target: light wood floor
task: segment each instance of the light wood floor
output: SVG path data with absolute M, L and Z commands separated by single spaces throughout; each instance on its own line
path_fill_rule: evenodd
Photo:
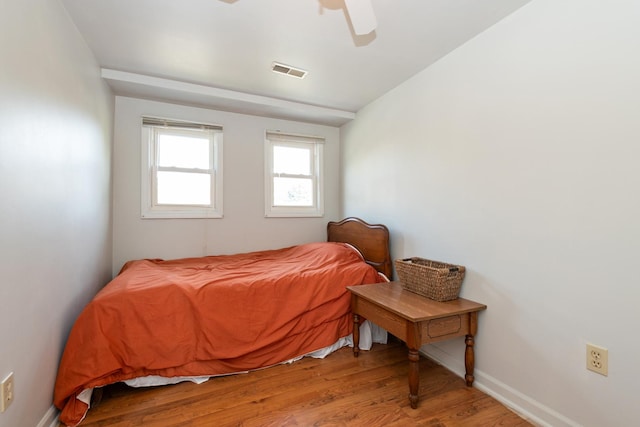
M 90 410 L 81 427 L 112 426 L 147 426 L 151 427 L 180 426 L 383 426 L 420 426 L 441 427 L 464 426 L 527 426 L 531 425 L 492 398 L 474 388 L 466 387 L 463 380 L 436 363 L 421 356 L 420 365 L 420 401 L 417 409 L 411 409 L 408 400 L 408 366 L 406 350 L 403 343 L 393 340 L 389 345 L 375 345 L 371 351 L 362 351 L 359 358 L 354 358 L 350 348 L 344 348 L 321 360 L 307 358 L 290 365 L 282 365 L 246 374 L 216 378 L 200 385 L 188 383 L 153 388 L 135 389 L 119 384 L 106 387 L 102 402 Z

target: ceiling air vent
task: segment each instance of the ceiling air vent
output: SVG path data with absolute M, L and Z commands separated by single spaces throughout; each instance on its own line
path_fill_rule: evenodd
M 292 67 L 281 63 L 273 62 L 272 65 L 272 71 L 278 73 L 287 75 L 302 79 L 307 75 L 307 71 L 297 68 Z

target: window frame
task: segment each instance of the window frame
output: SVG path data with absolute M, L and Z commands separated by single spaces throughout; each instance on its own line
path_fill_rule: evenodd
M 267 131 L 265 135 L 265 217 L 320 217 L 324 216 L 323 154 L 324 138 L 320 137 L 283 133 L 279 131 Z M 274 205 L 274 180 L 279 177 L 284 177 L 308 179 L 312 180 L 313 202 L 312 206 L 290 206 Z M 310 175 L 298 174 L 274 174 L 274 148 L 279 146 L 302 148 L 309 150 L 311 157 L 311 171 Z
M 204 218 L 223 218 L 223 176 L 222 171 L 223 137 L 222 126 L 154 118 L 142 117 L 141 158 L 141 219 Z M 210 176 L 211 203 L 207 205 L 179 204 L 157 204 L 157 172 L 172 171 L 190 173 L 204 173 Z M 210 169 L 162 167 L 158 166 L 158 137 L 162 134 L 205 137 L 209 140 Z

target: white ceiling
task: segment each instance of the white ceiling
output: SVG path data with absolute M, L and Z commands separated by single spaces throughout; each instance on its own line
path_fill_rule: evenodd
M 359 109 L 420 71 L 531 0 L 372 0 L 378 24 L 376 30 L 368 35 L 357 36 L 353 33 L 343 0 L 62 0 L 71 17 L 93 51 L 103 71 L 103 75 L 117 94 L 202 106 L 231 111 L 312 122 L 338 126 L 350 120 Z M 273 61 L 308 70 L 308 75 L 303 79 L 273 73 L 270 68 Z

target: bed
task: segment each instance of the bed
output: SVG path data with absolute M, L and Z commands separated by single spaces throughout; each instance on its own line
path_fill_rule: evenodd
M 296 360 L 307 355 L 321 357 L 349 343 L 353 327 L 347 286 L 381 282 L 391 276 L 391 259 L 389 253 L 389 234 L 386 226 L 369 224 L 356 217 L 327 224 L 327 242 L 309 243 L 291 247 L 239 254 L 168 260 L 149 259 L 129 261 L 112 281 L 106 285 L 82 311 L 71 330 L 60 364 L 54 392 L 54 404 L 61 410 L 60 421 L 70 426 L 78 425 L 87 414 L 93 389 L 118 382 L 136 386 L 167 384 L 185 380 L 204 381 L 210 377 L 250 371 Z

